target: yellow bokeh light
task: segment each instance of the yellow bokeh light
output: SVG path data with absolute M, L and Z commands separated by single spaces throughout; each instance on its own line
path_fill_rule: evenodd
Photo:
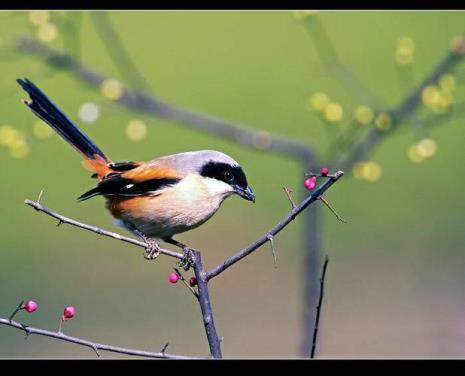
M 325 120 L 331 123 L 337 123 L 341 121 L 343 116 L 343 110 L 340 104 L 333 102 L 331 102 L 325 106 L 323 115 L 324 115 Z
M 365 163 L 363 162 L 356 162 L 353 167 L 352 171 L 355 178 L 359 179 L 363 179 L 364 173 Z
M 456 86 L 456 80 L 454 76 L 450 74 L 444 74 L 440 79 L 439 84 L 440 88 L 446 91 L 451 91 L 455 90 Z
M 309 104 L 311 109 L 317 112 L 320 112 L 324 110 L 326 106 L 330 103 L 330 99 L 329 96 L 324 93 L 320 92 L 319 92 L 312 94 L 309 100 Z
M 365 163 L 364 174 L 365 181 L 366 180 L 370 182 L 374 182 L 378 181 L 381 177 L 382 175 L 382 171 L 381 166 L 377 163 L 373 161 L 372 161 Z
M 424 157 L 419 153 L 418 146 L 419 145 L 415 144 L 409 147 L 407 153 L 408 157 L 412 163 L 420 163 L 424 161 Z
M 423 103 L 427 106 L 430 107 L 437 105 L 438 105 L 441 99 L 441 95 L 439 91 L 437 86 L 433 85 L 428 85 L 423 89 L 421 94 Z
M 426 138 L 419 141 L 416 146 L 416 151 L 418 155 L 425 159 L 427 158 L 431 158 L 436 154 L 437 150 L 437 144 L 435 140 L 428 138 Z
M 415 47 L 413 39 L 409 37 L 403 36 L 398 39 L 395 51 L 395 60 L 397 64 L 402 65 L 407 65 L 412 63 L 413 61 Z
M 413 55 L 405 55 L 398 53 L 396 53 L 395 56 L 395 60 L 397 64 L 402 65 L 408 65 L 412 63 L 413 61 Z
M 452 104 L 454 99 L 451 90 L 446 87 L 441 89 L 434 85 L 427 85 L 422 91 L 422 100 L 425 106 L 429 108 L 435 113 L 442 113 L 446 111 L 448 107 Z
M 407 48 L 413 51 L 415 47 L 413 39 L 411 37 L 403 36 L 397 39 L 397 46 L 400 47 Z
M 23 139 L 23 135 L 22 133 L 11 126 L 7 125 L 3 125 L 1 126 L 0 127 L 0 146 L 7 147 L 9 147 L 14 144 Z
M 388 114 L 384 113 L 381 113 L 376 117 L 375 122 L 375 126 L 380 130 L 385 131 L 391 128 L 392 124 L 392 120 L 390 116 Z
M 41 41 L 46 43 L 54 41 L 57 38 L 58 34 L 58 29 L 54 24 L 50 23 L 44 23 L 39 26 L 36 33 L 37 38 Z
M 382 176 L 382 168 L 377 162 L 371 161 L 366 162 L 360 161 L 355 163 L 352 170 L 355 178 L 371 182 L 375 182 L 379 180 Z
M 109 79 L 105 80 L 101 83 L 100 88 L 102 95 L 106 98 L 112 100 L 117 100 L 121 98 L 124 92 L 124 87 L 121 82 L 118 81 L 114 79 Z
M 133 141 L 140 141 L 145 138 L 147 133 L 147 129 L 146 125 L 143 121 L 136 119 L 134 119 L 129 122 L 127 127 L 126 129 L 126 133 L 128 138 Z
M 33 24 L 34 25 L 39 26 L 48 22 L 50 18 L 50 13 L 47 11 L 36 10 L 28 12 L 28 16 L 29 22 Z
M 366 125 L 371 123 L 372 122 L 374 117 L 374 113 L 372 109 L 369 107 L 365 105 L 361 105 L 356 108 L 354 112 L 354 116 L 356 121 L 360 124 Z
M 33 133 L 36 138 L 40 140 L 44 140 L 51 137 L 54 133 L 51 127 L 47 125 L 47 124 L 40 120 L 37 121 L 33 123 Z
M 21 144 L 12 148 L 9 148 L 8 151 L 11 157 L 20 159 L 21 158 L 26 158 L 29 154 L 29 147 L 25 142 Z

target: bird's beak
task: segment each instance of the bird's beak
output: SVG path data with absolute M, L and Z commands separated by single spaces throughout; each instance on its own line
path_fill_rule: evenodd
M 235 187 L 234 191 L 240 196 L 245 199 L 249 201 L 255 202 L 256 196 L 255 198 L 255 194 L 252 189 L 251 189 L 248 185 L 246 189 L 245 189 L 241 187 Z

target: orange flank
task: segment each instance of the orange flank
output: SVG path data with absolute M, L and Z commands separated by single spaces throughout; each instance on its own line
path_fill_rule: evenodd
M 155 166 L 149 163 L 146 163 L 136 168 L 121 174 L 125 179 L 129 179 L 137 183 L 146 181 L 154 179 L 167 179 L 180 178 L 179 174 L 173 169 L 169 168 L 165 166 Z

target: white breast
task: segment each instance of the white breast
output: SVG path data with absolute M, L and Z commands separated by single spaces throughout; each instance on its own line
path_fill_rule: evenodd
M 219 208 L 224 199 L 233 193 L 232 187 L 225 183 L 214 179 L 202 177 L 196 174 L 189 174 L 173 187 L 167 188 L 161 191 L 159 195 L 155 196 L 148 200 L 141 213 L 138 212 L 138 218 L 131 218 L 131 221 L 142 231 L 147 235 L 158 238 L 167 237 L 198 227 L 210 218 Z

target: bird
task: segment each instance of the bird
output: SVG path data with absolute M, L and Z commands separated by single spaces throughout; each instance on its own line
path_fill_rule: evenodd
M 144 256 L 148 259 L 156 258 L 160 252 L 160 240 L 182 248 L 186 258 L 190 248 L 172 237 L 176 235 L 199 227 L 213 216 L 227 197 L 237 195 L 248 201 L 255 202 L 256 197 L 240 164 L 224 153 L 213 150 L 190 151 L 159 157 L 145 162 L 135 161 L 114 162 L 68 117 L 32 82 L 26 78 L 18 78 L 17 82 L 31 99 L 23 101 L 34 114 L 46 123 L 81 154 L 84 159 L 83 164 L 94 173 L 92 177 L 98 180 L 97 186 L 80 195 L 76 200 L 83 201 L 96 196 L 104 196 L 106 203 L 106 208 L 121 226 L 143 239 L 147 245 Z

